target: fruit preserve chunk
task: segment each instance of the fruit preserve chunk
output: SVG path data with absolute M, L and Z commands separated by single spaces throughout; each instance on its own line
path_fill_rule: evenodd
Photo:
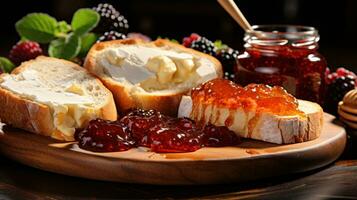
M 75 136 L 80 148 L 97 152 L 107 152 L 124 151 L 132 148 L 141 146 L 150 148 L 154 152 L 190 152 L 195 151 L 203 147 L 210 147 L 233 146 L 239 144 L 239 138 L 231 131 L 226 127 L 220 127 L 212 125 L 203 125 L 187 118 L 175 118 L 163 115 L 159 112 L 152 110 L 146 110 L 136 109 L 129 112 L 123 117 L 117 121 L 113 122 L 99 119 L 92 120 L 86 128 L 77 132 Z
M 298 104 L 296 98 L 285 91 L 282 87 L 278 86 L 271 87 L 271 86 L 260 84 L 250 84 L 244 87 L 238 85 L 231 81 L 223 79 L 215 79 L 200 85 L 192 90 L 191 95 L 194 105 L 200 104 L 209 105 L 213 105 L 230 109 L 235 109 L 242 108 L 246 111 L 254 111 L 258 113 L 267 112 L 279 115 L 303 115 L 303 113 L 298 110 Z

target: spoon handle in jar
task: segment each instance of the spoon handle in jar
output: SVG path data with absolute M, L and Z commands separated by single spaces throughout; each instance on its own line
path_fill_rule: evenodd
M 234 2 L 233 0 L 218 0 L 219 3 L 230 15 L 247 33 L 248 30 L 252 30 L 252 28 L 250 24 L 246 19 L 238 7 Z

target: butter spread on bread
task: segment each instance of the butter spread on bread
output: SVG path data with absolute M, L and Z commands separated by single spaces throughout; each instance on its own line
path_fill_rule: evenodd
M 66 140 L 74 140 L 73 136 L 76 128 L 84 128 L 91 119 L 100 118 L 111 120 L 116 120 L 117 116 L 114 101 L 111 93 L 102 85 L 100 81 L 88 73 L 86 70 L 75 64 L 64 60 L 46 57 L 40 57 L 31 61 L 25 62 L 10 74 L 2 74 L 0 77 L 0 117 L 4 122 L 29 131 L 45 135 L 51 136 L 57 139 Z
M 92 47 L 86 59 L 84 66 L 91 72 L 98 76 L 108 88 L 112 91 L 115 98 L 118 110 L 122 112 L 131 108 L 154 109 L 170 115 L 176 115 L 178 107 L 182 94 L 188 92 L 191 88 L 209 80 L 222 76 L 222 66 L 216 59 L 210 56 L 165 40 L 159 40 L 152 42 L 145 42 L 138 40 L 128 39 L 98 43 Z

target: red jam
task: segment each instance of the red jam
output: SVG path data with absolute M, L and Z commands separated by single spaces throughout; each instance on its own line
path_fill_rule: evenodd
M 280 86 L 271 86 L 260 84 L 250 84 L 244 87 L 236 84 L 231 81 L 224 79 L 215 79 L 210 81 L 209 81 L 192 90 L 191 95 L 194 107 L 192 112 L 195 112 L 195 105 L 201 104 L 208 105 L 214 105 L 234 110 L 238 108 L 242 108 L 247 111 L 254 111 L 258 113 L 267 112 L 279 115 L 289 115 L 304 114 L 298 110 L 298 104 L 296 99 Z
M 212 125 L 204 125 L 197 123 L 190 119 L 186 118 L 175 118 L 163 115 L 159 112 L 151 110 L 147 111 L 137 109 L 130 112 L 118 121 L 112 122 L 99 119 L 92 120 L 86 129 L 77 132 L 75 136 L 80 148 L 97 152 L 111 152 L 122 151 L 141 146 L 150 148 L 154 152 L 164 153 L 171 152 L 190 152 L 195 151 L 203 147 L 212 147 L 233 146 L 239 144 L 239 138 L 235 134 L 226 127 L 220 127 Z
M 298 98 L 317 102 L 322 104 L 325 90 L 324 81 L 324 74 L 327 65 L 323 56 L 317 52 L 319 36 L 316 29 L 310 27 L 288 26 L 257 26 L 255 30 L 246 34 L 245 41 L 245 51 L 238 56 L 238 62 L 236 70 L 236 82 L 242 85 L 246 85 L 250 83 L 258 83 L 282 86 L 290 93 Z

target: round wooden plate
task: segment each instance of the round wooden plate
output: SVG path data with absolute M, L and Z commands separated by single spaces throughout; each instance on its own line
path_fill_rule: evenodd
M 250 140 L 245 140 L 237 147 L 211 148 L 203 148 L 193 153 L 179 153 L 161 154 L 149 152 L 144 148 L 132 149 L 124 152 L 110 153 L 94 153 L 81 150 L 73 143 L 60 143 L 47 137 L 31 134 L 18 129 L 6 128 L 0 139 L 0 149 L 1 153 L 13 159 L 30 166 L 41 169 L 62 174 L 92 179 L 123 182 L 167 185 L 182 184 L 210 184 L 251 181 L 259 179 L 306 171 L 318 168 L 328 164 L 337 159 L 343 151 L 346 141 L 345 129 L 331 122 L 335 118 L 325 113 L 325 123 L 322 134 L 318 139 L 309 142 L 287 145 L 276 145 L 268 143 Z

